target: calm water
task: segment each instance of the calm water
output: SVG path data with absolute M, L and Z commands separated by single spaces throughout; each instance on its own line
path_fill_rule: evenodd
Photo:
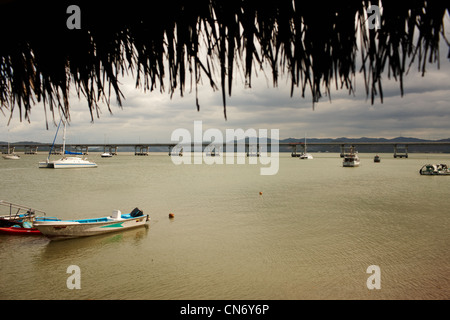
M 62 170 L 38 169 L 37 165 L 46 155 L 23 155 L 20 161 L 0 160 L 0 199 L 30 206 L 46 211 L 48 216 L 73 219 L 110 215 L 115 208 L 127 212 L 137 206 L 152 218 L 148 227 L 98 237 L 52 242 L 43 237 L 21 237 L 0 235 L 0 299 L 450 299 L 450 250 L 449 205 L 450 177 L 421 177 L 417 171 L 426 163 L 450 163 L 449 155 L 413 154 L 407 159 L 394 159 L 391 154 L 381 154 L 381 163 L 373 163 L 373 154 L 361 154 L 361 166 L 357 168 L 343 168 L 338 153 L 314 153 L 314 160 L 300 160 L 281 153 L 279 173 L 273 176 L 260 176 L 259 165 L 174 165 L 167 154 L 152 154 L 146 158 L 127 154 L 105 159 L 94 153 L 88 156 L 99 164 L 98 168 Z M 66 285 L 67 267 L 75 264 L 81 268 L 81 290 L 69 290 Z M 366 283 L 370 274 L 365 272 L 370 265 L 379 265 L 381 272 L 381 290 L 368 290 Z M 175 219 L 169 220 L 168 213 L 174 213 Z

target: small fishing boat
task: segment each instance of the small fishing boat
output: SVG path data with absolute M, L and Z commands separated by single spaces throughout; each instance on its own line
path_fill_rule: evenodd
M 0 227 L 0 234 L 17 235 L 42 235 L 42 233 L 37 229 L 33 227 L 32 223 L 26 221 L 20 224 L 15 224 L 11 226 L 8 226 Z
M 34 223 L 34 227 L 47 237 L 53 240 L 75 238 L 90 236 L 113 232 L 120 231 L 145 225 L 150 219 L 148 215 L 144 215 L 142 211 L 136 208 L 131 212 L 123 215 L 120 210 L 115 210 L 111 216 L 89 219 L 69 220 L 37 221 Z
M 0 234 L 19 235 L 41 235 L 41 232 L 37 229 L 33 225 L 35 221 L 45 221 L 58 220 L 55 218 L 50 218 L 45 216 L 45 212 L 40 210 L 34 209 L 23 205 L 10 203 L 0 199 L 0 205 L 9 208 L 9 214 L 0 216 Z M 42 216 L 36 216 L 37 212 L 44 215 Z
M 422 175 L 450 175 L 450 170 L 446 164 L 425 164 L 419 171 L 419 173 Z

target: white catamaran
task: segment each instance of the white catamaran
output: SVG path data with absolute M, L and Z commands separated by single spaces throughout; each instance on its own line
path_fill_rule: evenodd
M 39 168 L 52 168 L 56 169 L 77 168 L 90 168 L 97 167 L 97 164 L 84 158 L 78 157 L 72 157 L 74 156 L 68 157 L 64 156 L 66 154 L 70 154 L 70 152 L 66 152 L 65 145 L 66 125 L 62 118 L 58 126 L 52 146 L 50 149 L 49 154 L 46 160 L 47 161 L 39 162 Z M 64 126 L 63 142 L 63 157 L 58 160 L 50 161 L 50 157 L 61 122 L 63 122 Z

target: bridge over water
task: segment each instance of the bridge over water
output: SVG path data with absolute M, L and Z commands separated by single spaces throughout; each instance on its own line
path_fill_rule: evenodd
M 239 151 L 244 151 L 248 154 L 253 152 L 259 155 L 261 149 L 266 147 L 269 152 L 272 146 L 270 141 L 266 144 L 255 141 L 243 143 L 239 142 L 229 143 L 219 143 L 209 142 L 185 144 L 180 144 L 175 142 L 165 143 L 122 143 L 98 144 L 94 143 L 86 144 L 65 144 L 66 150 L 78 151 L 83 154 L 89 154 L 89 148 L 94 149 L 102 149 L 113 154 L 117 154 L 118 150 L 122 148 L 134 148 L 136 155 L 148 155 L 152 148 L 168 148 L 169 155 L 173 155 L 188 149 L 196 151 L 207 152 L 214 154 L 229 150 L 227 146 Z M 447 146 L 450 153 L 450 142 L 367 142 L 335 141 L 333 142 L 313 142 L 305 144 L 304 142 L 282 142 L 278 143 L 278 147 L 290 150 L 293 157 L 298 156 L 301 152 L 305 152 L 307 147 L 312 146 L 336 146 L 340 147 L 341 155 L 345 152 L 346 148 L 354 147 L 357 151 L 358 146 L 391 146 L 392 148 L 394 157 L 408 157 L 408 148 L 411 146 Z M 23 149 L 25 154 L 36 154 L 39 148 L 48 150 L 52 147 L 52 143 L 14 143 L 9 145 L 9 151 L 7 144 L 0 144 L 0 150 L 4 153 L 13 153 L 16 148 Z M 61 154 L 63 146 L 62 144 L 54 144 L 52 154 Z

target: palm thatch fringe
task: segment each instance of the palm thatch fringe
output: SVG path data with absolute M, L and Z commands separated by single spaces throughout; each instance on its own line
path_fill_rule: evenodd
M 357 71 L 364 75 L 366 93 L 373 104 L 377 95 L 383 103 L 382 74 L 386 73 L 398 81 L 403 96 L 403 78 L 415 62 L 420 73 L 425 74 L 427 63 L 439 63 L 439 41 L 444 35 L 443 20 L 450 7 L 440 1 L 363 1 L 353 0 L 336 2 L 283 0 L 275 1 L 239 0 L 200 0 L 196 1 L 174 0 L 160 1 L 157 6 L 143 2 L 128 1 L 118 4 L 99 1 L 77 1 L 81 14 L 81 29 L 68 29 L 66 23 L 69 16 L 65 10 L 71 3 L 63 1 L 46 5 L 41 2 L 11 0 L 0 3 L 1 20 L 0 71 L 0 110 L 9 110 L 11 118 L 16 105 L 21 116 L 30 121 L 31 106 L 38 102 L 43 102 L 45 114 L 48 107 L 54 116 L 56 109 L 70 120 L 69 94 L 73 87 L 78 97 L 86 99 L 92 120 L 100 114 L 99 103 L 104 101 L 111 113 L 110 98 L 113 92 L 120 107 L 124 97 L 120 89 L 119 77 L 130 72 L 136 80 L 136 87 L 149 91 L 157 89 L 164 93 L 168 76 L 168 91 L 171 96 L 178 90 L 183 95 L 188 72 L 197 96 L 204 75 L 212 88 L 221 90 L 225 119 L 226 115 L 226 95 L 231 95 L 235 69 L 240 68 L 245 76 L 245 86 L 251 87 L 253 74 L 269 67 L 272 74 L 273 86 L 277 85 L 280 76 L 286 74 L 291 78 L 291 97 L 298 87 L 303 98 L 307 89 L 311 92 L 313 108 L 324 92 L 328 96 L 332 86 L 354 93 L 354 78 Z M 370 5 L 377 5 L 381 12 L 379 29 L 372 27 Z M 201 106 L 197 97 L 197 110 Z

